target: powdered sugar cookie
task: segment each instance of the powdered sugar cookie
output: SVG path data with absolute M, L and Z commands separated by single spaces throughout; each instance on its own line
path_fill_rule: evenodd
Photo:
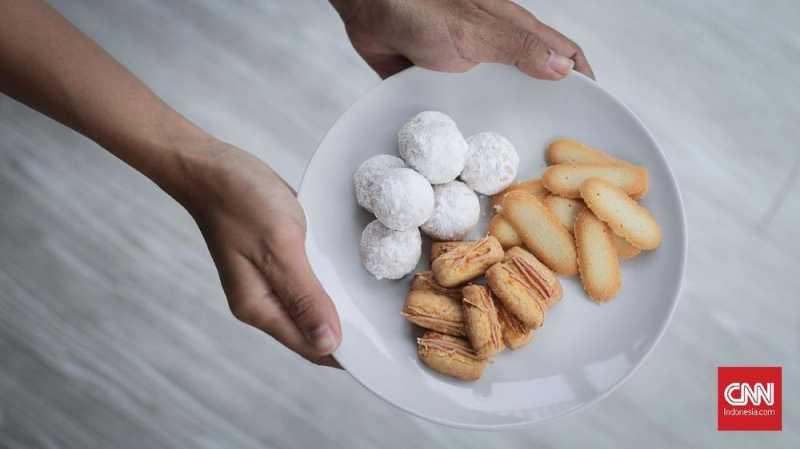
M 467 141 L 469 147 L 465 164 L 460 177 L 468 186 L 477 192 L 488 195 L 493 195 L 501 191 L 510 185 L 516 177 L 519 163 L 519 157 L 513 145 L 505 138 L 496 133 L 490 132 L 482 132 L 469 137 Z
M 452 181 L 457 178 L 463 169 L 468 147 L 466 142 L 454 121 L 448 115 L 435 111 L 426 111 L 418 114 L 402 126 L 398 133 L 398 146 L 399 154 L 406 164 L 420 173 L 432 184 L 440 184 Z
M 461 240 L 477 223 L 480 216 L 480 205 L 477 195 L 461 181 L 453 181 L 448 183 L 436 185 L 433 189 L 434 195 L 434 207 L 433 212 L 429 219 L 421 225 L 421 230 L 434 239 L 446 241 L 451 240 Z
M 413 170 L 406 168 L 393 168 L 385 171 L 378 183 L 375 194 L 371 202 L 373 212 L 378 220 L 389 228 L 402 231 L 419 227 L 432 215 L 434 204 L 434 196 L 432 187 L 425 178 Z
M 366 226 L 362 233 L 360 244 L 360 257 L 365 268 L 378 279 L 398 279 L 414 270 L 421 256 L 421 236 L 419 231 L 416 227 L 406 231 L 396 231 L 388 228 L 378 221 L 374 220 Z

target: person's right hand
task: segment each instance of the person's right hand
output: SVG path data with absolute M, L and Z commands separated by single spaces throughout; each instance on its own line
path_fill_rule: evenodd
M 580 47 L 561 33 L 541 22 L 529 11 L 509 0 L 330 0 L 343 20 L 354 48 L 381 77 L 385 78 L 412 65 L 416 65 L 433 70 L 449 72 L 463 72 L 482 62 L 495 62 L 515 65 L 524 72 L 536 78 L 551 80 L 561 79 L 574 69 L 594 79 L 592 70 Z
M 331 355 L 341 340 L 341 329 L 335 306 L 312 271 L 305 253 L 305 215 L 292 189 L 270 168 L 253 155 L 230 145 L 212 139 L 195 153 L 208 155 L 192 162 L 190 170 L 191 186 L 181 197 L 181 201 L 197 222 L 216 265 L 232 314 L 243 322 L 264 331 L 296 353 L 317 364 L 339 367 Z

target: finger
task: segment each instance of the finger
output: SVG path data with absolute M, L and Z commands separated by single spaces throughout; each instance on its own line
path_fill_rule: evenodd
M 280 343 L 313 363 L 326 366 L 339 367 L 337 362 L 329 355 L 321 356 L 316 348 L 312 345 L 295 324 L 280 302 L 265 282 L 261 272 L 252 263 L 243 256 L 233 253 L 222 254 L 212 251 L 212 255 L 220 273 L 220 277 L 233 315 L 242 322 L 266 332 Z
M 556 51 L 561 52 L 572 59 L 575 63 L 575 70 L 595 80 L 594 73 L 582 49 L 574 42 L 558 31 L 545 24 L 541 24 L 540 36 Z
M 574 61 L 550 49 L 541 37 L 524 29 L 485 13 L 482 19 L 476 23 L 466 22 L 460 26 L 464 28 L 456 31 L 455 42 L 464 58 L 477 62 L 496 62 L 514 65 L 527 74 L 540 79 L 553 80 L 561 79 L 573 69 Z
M 518 27 L 539 35 L 547 45 L 557 53 L 574 60 L 574 69 L 594 79 L 594 74 L 581 48 L 574 42 L 556 30 L 539 21 L 532 13 L 525 8 L 509 0 L 480 0 L 479 5 L 490 14 L 500 19 L 506 20 Z
M 288 235 L 272 236 L 271 241 L 279 242 L 277 247 L 273 245 L 263 250 L 270 255 L 257 261 L 258 266 L 270 286 L 283 305 L 284 309 L 306 338 L 316 349 L 319 355 L 331 354 L 340 343 L 341 333 L 338 316 L 335 307 L 313 272 L 305 254 L 303 234 L 293 230 L 288 230 Z

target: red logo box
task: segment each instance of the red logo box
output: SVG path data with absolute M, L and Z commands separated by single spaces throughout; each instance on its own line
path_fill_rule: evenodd
M 763 431 L 782 431 L 781 394 L 782 367 L 718 367 L 718 431 L 740 431 L 744 430 Z

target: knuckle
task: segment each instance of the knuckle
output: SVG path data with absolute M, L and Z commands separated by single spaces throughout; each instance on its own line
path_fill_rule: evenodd
M 448 23 L 447 29 L 449 38 L 454 48 L 460 57 L 467 59 L 472 59 L 473 55 L 473 47 L 470 41 L 470 34 L 467 24 L 460 21 L 452 23 Z
M 308 293 L 302 293 L 290 298 L 287 302 L 287 311 L 291 318 L 296 321 L 300 321 L 305 319 L 311 315 L 315 307 L 315 297 Z
M 527 59 L 541 51 L 543 43 L 540 37 L 536 34 L 521 30 L 517 32 L 521 35 L 517 39 L 519 43 L 517 56 L 517 61 L 523 60 Z

